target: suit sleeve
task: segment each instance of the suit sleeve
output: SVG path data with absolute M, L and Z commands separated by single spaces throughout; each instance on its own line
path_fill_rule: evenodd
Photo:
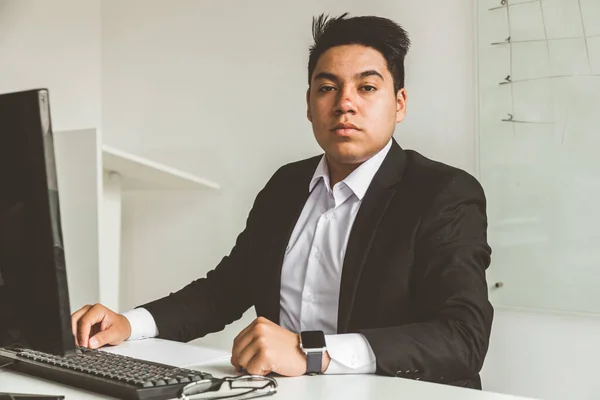
M 186 342 L 223 329 L 227 325 L 239 319 L 254 303 L 248 282 L 258 246 L 260 218 L 268 208 L 269 193 L 278 173 L 274 174 L 263 190 L 259 193 L 249 214 L 244 231 L 238 236 L 235 245 L 228 256 L 224 257 L 220 263 L 203 278 L 195 280 L 180 290 L 165 297 L 141 306 L 150 312 L 156 323 L 159 338 Z
M 488 299 L 485 271 L 490 263 L 491 252 L 486 235 L 487 225 L 485 197 L 480 184 L 469 174 L 462 172 L 449 180 L 445 188 L 436 195 L 428 211 L 423 213 L 415 245 L 415 266 L 412 290 L 420 312 L 411 324 L 360 331 L 369 342 L 376 356 L 376 373 L 443 383 L 449 383 L 476 377 L 482 367 L 487 351 L 493 316 L 493 309 Z

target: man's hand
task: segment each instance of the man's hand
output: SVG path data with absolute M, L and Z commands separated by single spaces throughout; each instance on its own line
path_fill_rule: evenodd
M 306 373 L 307 365 L 306 355 L 300 349 L 300 339 L 298 334 L 289 331 L 263 317 L 258 317 L 235 338 L 232 351 L 231 363 L 240 371 L 243 367 L 249 374 L 264 375 L 274 372 L 284 376 L 299 376 Z M 330 360 L 329 355 L 324 353 L 322 371 L 326 371 Z
M 98 348 L 106 344 L 117 345 L 131 336 L 131 327 L 127 318 L 120 314 L 114 312 L 100 304 L 94 305 L 86 305 L 79 310 L 73 313 L 71 317 L 72 329 L 77 345 L 94 349 Z

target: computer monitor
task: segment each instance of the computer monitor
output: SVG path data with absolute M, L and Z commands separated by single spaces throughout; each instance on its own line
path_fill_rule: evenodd
M 0 94 L 0 347 L 19 347 L 30 348 L 59 355 L 66 355 L 75 351 L 75 343 L 71 329 L 69 300 L 59 204 L 59 199 L 50 114 L 49 93 L 46 89 Z

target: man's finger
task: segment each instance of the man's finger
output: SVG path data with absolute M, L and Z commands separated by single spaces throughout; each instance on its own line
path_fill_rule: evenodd
M 105 318 L 100 322 L 99 327 L 99 331 L 103 331 L 109 328 L 113 325 L 113 321 L 111 321 L 107 318 Z
M 248 345 L 243 348 L 239 348 L 235 355 L 238 363 L 240 367 L 247 369 L 249 363 L 255 356 L 258 353 L 262 350 L 258 344 L 258 339 L 254 339 L 249 342 Z
M 242 367 L 239 363 L 238 359 L 238 355 L 243 348 L 244 347 L 240 347 L 239 343 L 236 336 L 236 340 L 234 340 L 234 342 L 231 353 L 232 353 L 230 361 L 233 366 L 239 371 Z
M 71 318 L 72 332 L 75 338 L 77 345 L 79 345 L 77 337 L 77 333 L 78 323 L 79 319 L 93 306 L 90 305 L 86 305 L 74 313 L 72 314 Z
M 230 359 L 230 363 L 235 367 L 236 371 L 238 371 L 238 373 L 241 369 L 241 367 L 237 361 L 237 357 L 232 353 L 232 355 Z
M 117 330 L 111 327 L 107 329 L 101 331 L 93 336 L 89 340 L 89 348 L 94 349 L 100 348 L 106 344 L 117 341 L 119 339 Z
M 247 331 L 244 335 L 240 334 L 236 339 L 234 342 L 234 345 L 232 350 L 232 354 L 237 356 L 242 351 L 252 343 L 252 341 L 256 338 L 256 334 L 252 331 Z
M 79 319 L 78 326 L 78 330 L 79 342 L 80 346 L 89 347 L 88 341 L 90 336 L 90 332 L 93 325 L 102 321 L 106 316 L 106 310 L 103 306 L 95 305 L 82 317 Z
M 238 334 L 234 340 L 234 347 L 236 346 L 238 342 L 244 338 L 255 326 L 257 321 L 257 319 L 256 319 L 253 321 Z
M 250 359 L 248 363 L 246 367 L 245 367 L 249 374 L 256 375 L 266 375 L 270 373 L 274 368 L 271 362 L 267 359 L 263 350 L 259 350 L 259 351 L 255 353 L 251 360 Z

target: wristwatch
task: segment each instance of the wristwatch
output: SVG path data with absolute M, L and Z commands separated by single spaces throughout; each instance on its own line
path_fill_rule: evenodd
M 326 350 L 326 346 L 324 333 L 321 331 L 303 331 L 300 335 L 300 347 L 307 357 L 307 374 L 312 375 L 321 373 L 323 355 Z

